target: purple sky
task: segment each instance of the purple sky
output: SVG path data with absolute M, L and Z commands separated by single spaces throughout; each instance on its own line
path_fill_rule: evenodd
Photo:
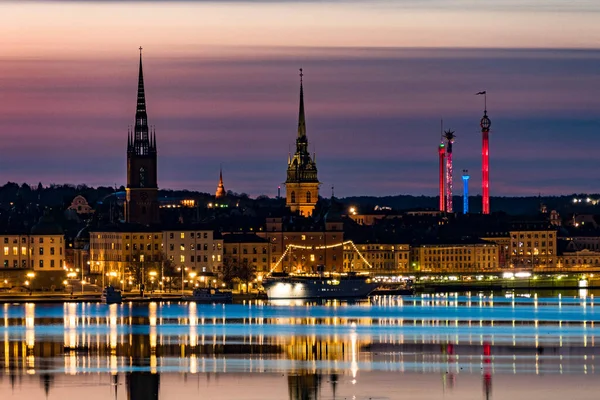
M 528 195 L 599 191 L 600 170 L 596 148 L 600 143 L 600 45 L 573 36 L 568 43 L 552 39 L 555 32 L 527 36 L 511 46 L 497 33 L 488 40 L 502 48 L 472 48 L 468 30 L 450 44 L 428 41 L 421 26 L 413 29 L 415 47 L 379 39 L 394 22 L 384 11 L 369 11 L 381 16 L 381 27 L 355 24 L 366 35 L 353 46 L 329 31 L 321 46 L 312 35 L 303 48 L 296 43 L 302 35 L 269 14 L 245 36 L 235 34 L 234 21 L 210 19 L 212 29 L 225 43 L 212 42 L 203 36 L 178 37 L 196 26 L 192 22 L 178 24 L 167 15 L 207 5 L 203 2 L 128 4 L 162 22 L 159 11 L 165 12 L 164 26 L 156 25 L 147 39 L 133 28 L 129 38 L 117 17 L 114 21 L 107 16 L 116 5 L 110 2 L 92 2 L 96 12 L 88 31 L 71 20 L 45 22 L 34 29 L 50 28 L 47 44 L 43 31 L 14 36 L 33 24 L 0 26 L 0 37 L 12 34 L 7 51 L 0 59 L 0 181 L 124 185 L 127 126 L 134 123 L 137 76 L 137 46 L 144 45 L 144 64 L 149 123 L 156 126 L 159 156 L 159 185 L 163 188 L 181 188 L 215 192 L 219 166 L 223 162 L 225 186 L 232 191 L 273 195 L 285 176 L 287 152 L 295 140 L 298 102 L 298 67 L 304 68 L 307 129 L 311 150 L 314 145 L 324 194 L 335 183 L 337 195 L 435 194 L 437 185 L 437 149 L 440 119 L 457 134 L 454 150 L 455 171 L 471 170 L 471 193 L 480 193 L 481 139 L 478 126 L 484 99 L 474 92 L 488 90 L 488 113 L 492 121 L 491 146 L 491 195 Z M 600 17 L 600 11 L 590 3 L 591 10 L 523 11 L 532 15 L 533 24 L 556 14 L 565 17 L 565 38 L 580 14 L 583 27 L 589 12 Z M 249 3 L 228 4 L 209 12 L 233 18 Z M 10 3 L 0 8 L 13 14 L 13 21 L 36 4 Z M 282 38 L 266 39 L 269 32 L 290 30 L 290 46 L 281 45 Z M 354 13 L 352 2 L 331 3 L 350 16 Z M 87 10 L 93 5 L 70 2 L 59 6 Z M 449 1 L 451 12 L 462 15 L 460 1 Z M 277 14 L 284 5 L 256 5 Z M 309 11 L 324 5 L 294 1 Z M 309 18 L 295 24 L 311 32 Z M 317 20 L 315 31 L 327 26 L 327 21 Z M 456 176 L 455 190 L 460 193 L 460 176 Z M 502 26 L 504 12 L 495 10 Z M 82 42 L 88 38 L 97 51 Z M 539 49 L 521 48 L 523 42 Z M 96 31 L 104 26 L 105 36 Z M 56 6 L 42 5 L 58 12 Z

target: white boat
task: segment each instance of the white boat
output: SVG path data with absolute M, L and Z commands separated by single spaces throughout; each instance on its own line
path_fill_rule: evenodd
M 362 275 L 349 273 L 347 274 L 291 275 L 286 274 L 277 276 L 274 274 L 263 279 L 262 285 L 266 292 L 269 299 L 335 299 L 366 298 L 371 292 L 377 288 L 378 284 L 373 282 L 367 275 Z
M 103 291 L 101 296 L 101 300 L 103 303 L 110 304 L 117 304 L 122 302 L 122 295 L 120 290 L 118 290 L 111 286 L 107 286 Z
M 200 303 L 231 303 L 233 299 L 232 292 L 223 292 L 217 289 L 213 288 L 196 288 L 193 292 L 192 296 L 185 299 L 192 301 Z

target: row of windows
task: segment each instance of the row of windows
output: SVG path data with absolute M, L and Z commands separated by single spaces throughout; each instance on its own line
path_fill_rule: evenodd
M 193 232 L 189 232 L 188 234 L 190 238 L 201 238 L 208 239 L 208 232 L 196 232 L 198 233 Z M 181 239 L 185 239 L 186 235 L 186 233 L 184 232 L 180 232 L 179 237 Z M 170 231 L 169 236 L 170 240 L 175 238 L 175 233 Z
M 524 252 L 523 250 L 519 250 L 517 253 L 517 250 L 513 250 L 512 253 L 513 256 L 518 254 L 519 255 L 523 256 L 524 255 L 532 255 L 532 252 L 530 251 Z M 536 252 L 534 251 L 533 255 L 538 255 L 538 254 L 542 255 L 546 255 L 546 251 L 545 250 L 541 250 Z M 553 254 L 553 250 L 548 250 L 547 253 L 548 255 L 552 255 Z
M 210 258 L 206 255 L 202 256 L 198 256 L 196 257 L 192 255 L 193 256 L 189 256 L 189 261 L 190 263 L 199 262 L 197 263 L 204 262 L 208 262 Z M 212 255 L 212 262 L 221 262 L 221 255 Z M 181 254 L 179 259 L 180 263 L 185 263 L 186 261 L 186 256 Z M 174 261 L 174 256 L 170 256 L 171 261 Z
M 202 244 L 203 243 L 197 243 L 195 244 L 190 244 L 190 251 L 208 251 L 210 246 L 206 243 Z M 219 252 L 222 248 L 222 245 L 219 243 L 217 244 L 213 243 L 212 246 L 212 251 L 219 250 Z M 170 245 L 169 243 L 169 251 L 175 251 L 175 244 L 171 243 Z M 179 247 L 180 252 L 181 251 L 185 251 L 185 246 L 182 242 Z
M 312 196 L 310 191 L 307 191 L 305 195 L 306 203 L 311 203 L 312 201 Z M 293 190 L 290 197 L 291 203 L 295 203 L 296 201 L 296 194 Z
M 19 248 L 15 246 L 15 247 L 12 248 L 12 255 L 16 257 L 19 253 Z M 10 249 L 7 245 L 4 248 L 4 256 L 8 256 L 10 253 Z M 23 256 L 27 256 L 27 248 L 25 247 L 21 247 L 21 255 Z M 39 247 L 38 250 L 39 255 L 42 256 L 44 255 L 44 247 Z M 55 247 L 50 247 L 49 250 L 51 256 L 55 255 Z M 62 255 L 63 251 L 63 247 L 59 247 L 59 255 Z M 31 250 L 31 254 L 32 254 L 36 251 L 35 250 L 32 246 Z
M 52 244 L 54 244 L 56 239 L 54 237 L 50 237 L 46 242 Z M 26 244 L 27 242 L 27 238 L 25 237 L 21 237 L 21 243 Z M 39 237 L 38 239 L 38 243 L 44 243 L 44 237 Z M 4 237 L 4 244 L 9 244 L 9 239 L 8 237 Z M 19 239 L 13 238 L 12 242 L 13 244 L 17 244 Z M 34 243 L 36 238 L 32 237 L 31 238 L 30 243 Z M 63 238 L 61 237 L 60 236 L 58 243 L 62 243 L 63 242 Z
M 516 235 L 518 234 L 512 234 L 512 238 L 516 240 L 518 235 L 518 238 L 523 239 L 525 238 L 525 236 L 530 239 L 531 239 L 533 235 L 533 238 L 537 238 L 541 237 L 542 238 L 546 238 L 546 234 L 545 233 L 539 234 L 535 233 L 537 234 L 522 234 Z M 554 235 L 553 233 L 548 233 L 548 238 L 551 239 L 555 236 Z
M 260 250 L 255 247 L 253 248 L 252 249 L 251 254 L 259 254 L 259 250 L 262 254 L 267 254 L 267 247 L 263 247 Z M 241 249 L 243 255 L 244 254 L 250 254 L 249 249 L 245 247 Z M 238 253 L 238 250 L 236 246 L 231 249 L 231 253 L 235 255 L 236 254 Z M 223 252 L 224 254 L 228 254 L 227 248 L 225 248 Z M 275 251 L 275 248 L 273 248 L 273 251 Z
M 533 245 L 534 247 L 546 247 L 546 241 L 542 241 L 540 246 L 540 242 L 536 241 L 535 241 Z M 512 243 L 512 247 L 514 248 L 519 247 L 523 247 L 525 243 L 526 242 L 518 242 L 518 243 L 513 241 Z M 527 241 L 526 244 L 527 247 L 532 247 L 532 243 L 531 241 Z M 549 241 L 548 245 L 549 247 L 553 247 L 553 243 Z
M 423 250 L 423 254 L 430 255 L 449 255 L 472 254 L 472 248 L 448 248 L 430 249 L 426 248 Z M 476 253 L 491 254 L 496 254 L 497 249 L 493 247 L 485 246 L 487 247 L 479 247 L 475 249 Z
M 469 264 L 465 263 L 451 264 L 442 265 L 438 264 L 424 264 L 423 269 L 429 272 L 443 270 L 451 270 L 449 271 L 460 269 L 486 269 L 497 268 L 497 263 L 487 263 Z

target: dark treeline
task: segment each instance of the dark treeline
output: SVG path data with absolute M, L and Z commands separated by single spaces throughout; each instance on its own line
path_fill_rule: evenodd
M 64 211 L 77 195 L 83 195 L 93 208 L 101 208 L 106 199 L 114 198 L 115 192 L 125 192 L 125 186 L 115 187 L 104 186 L 92 187 L 82 184 L 78 185 L 68 184 L 32 185 L 9 182 L 0 187 L 0 209 L 7 210 L 15 208 L 22 212 L 32 211 L 32 209 L 58 209 Z M 556 210 L 560 213 L 600 213 L 600 206 L 586 201 L 588 198 L 594 201 L 600 199 L 600 194 L 572 194 L 557 196 L 501 197 L 491 197 L 491 212 L 501 211 L 514 215 L 534 214 L 540 212 L 542 205 L 549 211 Z M 438 204 L 437 197 L 428 196 L 398 195 L 377 197 L 373 196 L 353 196 L 340 199 L 344 204 L 358 206 L 361 212 L 368 212 L 377 206 L 390 207 L 395 210 L 436 209 Z M 282 200 L 275 199 L 262 195 L 252 199 L 247 194 L 228 191 L 226 202 L 231 206 L 256 208 L 267 207 L 283 204 Z M 213 194 L 187 190 L 166 190 L 159 190 L 159 199 L 193 198 L 202 206 L 214 200 Z M 470 213 L 481 213 L 481 196 L 471 196 L 469 199 Z M 463 206 L 463 200 L 461 196 L 454 196 L 454 210 L 461 213 Z M 582 202 L 574 203 L 573 198 L 582 199 Z

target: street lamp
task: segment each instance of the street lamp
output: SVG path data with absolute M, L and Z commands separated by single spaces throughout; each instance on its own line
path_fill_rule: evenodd
M 177 271 L 181 271 L 181 292 L 183 296 L 184 290 L 184 274 L 186 270 L 187 272 L 187 267 L 178 267 Z
M 155 271 L 150 271 L 149 274 L 152 285 L 152 290 L 154 290 L 154 285 L 157 274 L 157 272 Z
M 195 286 L 195 278 L 197 275 L 197 273 L 193 271 L 189 273 L 189 276 L 191 280 L 194 285 L 192 286 Z

